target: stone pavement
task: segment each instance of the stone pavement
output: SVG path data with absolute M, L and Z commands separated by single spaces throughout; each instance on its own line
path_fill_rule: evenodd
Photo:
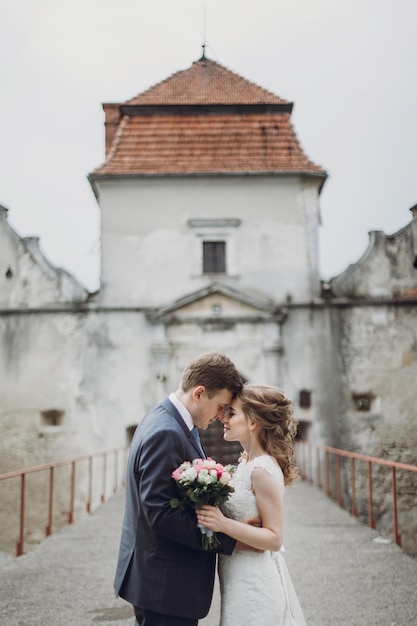
M 299 481 L 288 490 L 286 497 L 285 558 L 305 613 L 308 626 L 417 626 L 417 560 L 407 556 L 394 544 L 381 542 L 374 531 L 362 525 L 315 487 Z M 132 608 L 122 600 L 114 597 L 112 585 L 123 511 L 124 496 L 122 492 L 112 498 L 93 514 L 51 536 L 30 553 L 20 558 L 4 557 L 0 558 L 0 626 L 134 626 Z M 199 622 L 200 626 L 218 626 L 218 595 L 216 591 L 210 615 Z

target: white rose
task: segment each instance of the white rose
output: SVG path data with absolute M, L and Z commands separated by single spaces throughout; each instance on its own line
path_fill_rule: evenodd
M 209 474 L 208 470 L 204 469 L 202 470 L 201 470 L 198 476 L 198 482 L 204 485 L 207 485 L 213 482 L 212 476 Z
M 181 477 L 180 482 L 192 482 L 196 479 L 197 475 L 196 471 L 193 467 L 189 467 L 183 472 Z

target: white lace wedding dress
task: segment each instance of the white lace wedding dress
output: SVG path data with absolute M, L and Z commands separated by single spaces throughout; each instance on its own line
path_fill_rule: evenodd
M 231 556 L 219 555 L 219 575 L 221 594 L 221 613 L 220 626 L 305 626 L 305 620 L 281 552 L 257 552 L 246 550 L 235 550 Z M 235 491 L 222 508 L 227 516 L 240 520 L 244 520 L 258 515 L 255 496 L 252 490 L 252 472 L 257 467 L 262 467 L 276 478 L 277 488 L 284 492 L 284 479 L 281 469 L 273 457 L 266 454 L 249 461 L 241 460 L 232 481 Z

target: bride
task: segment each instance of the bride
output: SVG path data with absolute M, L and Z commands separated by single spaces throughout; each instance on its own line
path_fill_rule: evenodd
M 244 450 L 232 482 L 235 491 L 223 507 L 204 506 L 197 511 L 198 522 L 215 532 L 222 532 L 236 539 L 238 544 L 231 556 L 219 555 L 219 575 L 221 595 L 221 613 L 220 626 L 258 626 L 305 626 L 305 620 L 281 552 L 283 548 L 283 498 L 285 486 L 290 484 L 299 475 L 294 464 L 292 445 L 296 430 L 296 423 L 292 416 L 292 404 L 279 388 L 260 385 L 245 385 L 242 392 L 232 403 L 230 412 L 224 419 L 224 439 L 228 441 L 239 441 Z M 253 526 L 243 521 L 255 517 L 261 518 L 261 526 Z M 237 549 L 242 543 L 254 549 Z

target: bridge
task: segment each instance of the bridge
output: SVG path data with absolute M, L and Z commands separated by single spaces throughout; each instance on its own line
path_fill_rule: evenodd
M 308 626 L 417 626 L 417 560 L 408 555 L 391 539 L 381 538 L 376 530 L 360 522 L 314 485 L 301 479 L 287 490 L 285 505 L 285 558 L 304 611 Z M 112 586 L 124 505 L 124 491 L 120 490 L 91 514 L 51 535 L 37 547 L 20 557 L 2 556 L 0 563 L 0 625 L 5 626 L 130 626 L 134 623 L 132 608 L 124 601 L 114 597 Z M 216 587 L 211 612 L 200 622 L 200 626 L 218 626 L 219 595 Z

